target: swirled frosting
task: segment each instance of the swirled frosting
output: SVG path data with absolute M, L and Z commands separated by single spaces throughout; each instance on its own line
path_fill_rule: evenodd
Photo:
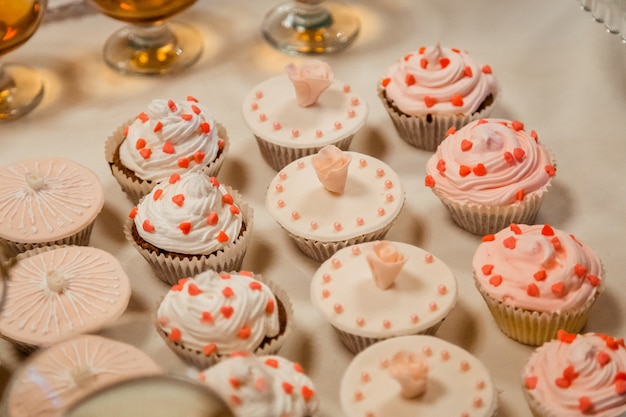
M 174 173 L 181 175 L 186 172 L 199 171 L 216 158 L 225 141 L 218 136 L 216 123 L 210 114 L 192 97 L 188 97 L 186 101 L 179 101 L 159 99 L 154 100 L 149 104 L 146 112 L 141 112 L 128 127 L 119 150 L 121 163 L 131 170 L 141 179 L 161 182 Z
M 162 182 L 143 199 L 131 213 L 138 232 L 142 239 L 163 250 L 187 254 L 209 254 L 223 248 L 236 240 L 241 230 L 243 222 L 242 213 L 228 190 L 215 177 L 193 172 L 180 176 L 173 174 L 168 181 Z
M 237 417 L 306 417 L 314 415 L 318 407 L 318 402 L 313 383 L 305 374 L 301 366 L 280 356 L 268 355 L 267 356 L 249 357 L 236 356 L 225 360 L 199 373 L 198 379 L 213 389 L 228 402 Z
M 251 352 L 261 345 L 264 338 L 277 336 L 280 330 L 279 325 L 277 300 L 269 287 L 246 273 L 217 273 L 211 269 L 192 278 L 183 279 L 173 286 L 160 303 L 157 313 L 158 323 L 172 342 L 179 342 L 186 347 L 209 354 L 227 354 L 237 351 Z
M 101 183 L 96 175 L 87 168 L 73 161 L 61 158 L 43 158 L 22 161 L 0 168 L 0 238 L 18 242 L 40 243 L 63 239 L 76 233 L 95 220 L 104 203 L 104 195 Z
M 76 334 L 96 331 L 121 316 L 127 307 L 131 291 L 129 279 L 117 259 L 109 253 L 97 248 L 81 246 L 63 246 L 33 254 L 24 255 L 11 271 L 7 286 L 6 303 L 0 316 L 0 332 L 9 339 L 33 346 L 48 346 Z
M 626 411 L 626 352 L 623 339 L 617 339 L 601 334 L 570 334 L 560 331 L 558 338 L 542 345 L 530 357 L 523 371 L 523 381 L 526 394 L 552 415 L 574 417 L 580 416 L 609 417 L 622 416 Z
M 147 354 L 131 345 L 93 335 L 82 335 L 59 343 L 39 352 L 14 374 L 7 396 L 7 412 L 10 417 L 28 416 L 33 417 L 60 417 L 67 408 L 97 390 L 123 380 L 144 375 L 160 374 L 162 370 Z
M 512 204 L 536 193 L 545 191 L 556 172 L 550 153 L 539 141 L 535 130 L 528 132 L 522 122 L 499 119 L 482 119 L 470 123 L 445 138 L 427 163 L 426 170 L 427 174 L 425 183 L 438 193 L 456 201 L 491 206 Z
M 602 289 L 602 263 L 593 251 L 571 235 L 547 225 L 514 225 L 493 235 L 486 235 L 476 251 L 473 260 L 474 277 L 479 284 L 491 297 L 513 306 L 528 310 L 559 313 L 565 311 L 571 311 L 583 306 Z
M 409 115 L 438 114 L 459 114 L 468 115 L 475 112 L 488 96 L 497 94 L 497 84 L 490 67 L 486 65 L 482 66 L 476 63 L 467 52 L 454 48 L 448 48 L 437 45 L 426 47 L 422 47 L 417 51 L 411 52 L 405 55 L 390 67 L 382 81 L 382 86 L 386 91 L 387 99 L 393 102 L 398 109 Z

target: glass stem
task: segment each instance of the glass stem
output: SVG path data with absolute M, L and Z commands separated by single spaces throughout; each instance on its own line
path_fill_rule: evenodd
M 176 38 L 165 22 L 155 22 L 157 23 L 145 24 L 137 24 L 131 26 L 132 30 L 128 36 L 130 47 L 137 50 L 142 50 L 158 48 L 165 45 L 171 45 L 176 43 Z
M 296 5 L 293 12 L 286 18 L 284 23 L 288 26 L 298 31 L 311 30 L 316 30 L 322 28 L 331 26 L 333 21 L 332 16 L 328 10 L 322 6 L 323 0 L 296 0 Z
M 2 58 L 0 58 L 0 102 L 4 101 L 9 94 L 11 89 L 15 87 L 15 84 L 13 78 L 9 76 L 9 75 L 5 69 Z

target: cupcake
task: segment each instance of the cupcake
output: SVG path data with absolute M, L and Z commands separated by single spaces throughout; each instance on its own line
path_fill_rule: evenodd
M 173 174 L 168 181 L 159 184 L 133 208 L 124 229 L 126 237 L 152 267 L 156 275 L 167 284 L 174 285 L 181 278 L 189 277 L 208 269 L 220 271 L 240 269 L 247 248 L 252 227 L 253 211 L 242 199 L 238 192 L 222 184 L 214 177 L 210 177 L 202 173 L 188 173 L 181 176 Z
M 156 329 L 170 348 L 184 360 L 202 369 L 212 365 L 234 352 L 248 352 L 257 355 L 273 354 L 279 350 L 291 329 L 293 311 L 287 295 L 273 283 L 262 279 L 260 276 L 246 272 L 218 273 L 212 270 L 208 270 L 192 278 L 182 279 L 170 289 L 161 301 L 156 312 Z
M 385 163 L 368 155 L 341 150 L 333 145 L 328 145 L 315 154 L 303 157 L 287 165 L 272 179 L 267 190 L 265 202 L 270 214 L 289 235 L 306 255 L 320 262 L 327 259 L 338 250 L 349 245 L 383 238 L 400 213 L 405 201 L 405 194 L 398 175 Z
M 121 126 L 105 142 L 105 155 L 113 175 L 130 200 L 136 204 L 141 197 L 149 192 L 159 183 L 168 179 L 173 174 L 181 175 L 187 172 L 203 172 L 211 176 L 216 176 L 221 167 L 229 147 L 226 129 L 221 125 L 191 96 L 184 100 L 173 100 L 155 99 L 148 106 L 147 110 Z
M 376 241 L 359 244 L 341 249 L 319 267 L 313 277 L 310 290 L 312 303 L 333 328 L 343 343 L 351 352 L 356 353 L 381 340 L 399 336 L 417 334 L 434 334 L 457 302 L 457 282 L 450 268 L 440 260 L 420 248 L 402 242 Z
M 39 247 L 64 244 L 73 245 L 88 245 L 94 223 L 104 204 L 104 195 L 101 183 L 95 173 L 78 163 L 62 158 L 41 158 L 26 160 L 0 167 L 0 238 L 15 254 Z
M 436 337 L 424 335 L 414 335 L 389 339 L 373 345 L 356 355 L 346 370 L 341 380 L 340 391 L 341 406 L 346 417 L 381 416 L 407 417 L 422 416 L 458 416 L 491 417 L 496 415 L 498 406 L 497 390 L 489 373 L 485 367 L 478 359 L 462 348 Z
M 262 416 L 267 417 L 308 417 L 316 415 L 319 404 L 313 383 L 300 365 L 280 356 L 270 355 L 256 357 L 252 356 L 235 355 L 205 370 L 198 373 L 198 380 L 218 393 L 231 407 L 236 417 Z
M 538 141 L 538 136 L 534 130 L 528 131 L 522 122 L 499 119 L 482 119 L 470 123 L 458 131 L 452 130 L 427 162 L 425 183 L 443 203 L 458 226 L 472 233 L 482 235 L 496 232 L 512 223 L 533 224 L 544 196 L 556 172 L 555 162 L 549 150 Z
M 558 330 L 562 329 L 568 332 L 577 333 L 584 327 L 590 309 L 602 291 L 604 284 L 602 263 L 593 251 L 572 235 L 546 225 L 513 225 L 493 235 L 486 235 L 474 254 L 473 269 L 475 283 L 501 331 L 509 337 L 522 343 L 537 346 L 556 337 Z
M 530 409 L 535 417 L 618 417 L 626 414 L 626 353 L 623 340 L 597 333 L 575 334 L 559 331 L 558 338 L 547 342 L 535 350 L 529 358 L 522 374 L 522 388 Z
M 80 400 L 103 388 L 127 379 L 143 376 L 160 374 L 162 370 L 151 358 L 142 351 L 128 344 L 93 335 L 79 335 L 38 352 L 12 375 L 8 388 L 4 393 L 3 408 L 7 417 L 35 416 L 40 417 L 59 417 L 64 416 L 65 411 Z
M 358 95 L 353 92 L 348 84 L 335 80 L 330 66 L 322 61 L 308 59 L 300 67 L 292 63 L 286 67 L 286 73 L 269 79 L 254 87 L 243 101 L 243 119 L 255 137 L 262 156 L 271 167 L 277 171 L 296 159 L 315 153 L 324 146 L 331 144 L 343 150 L 347 150 L 355 134 L 364 125 L 368 111 L 367 105 Z
M 57 246 L 57 247 L 33 249 L 17 256 L 17 262 L 10 270 L 6 288 L 5 301 L 0 319 L 0 336 L 10 341 L 21 351 L 29 352 L 41 347 L 46 347 L 78 334 L 95 332 L 105 327 L 122 315 L 128 305 L 131 291 L 129 279 L 120 264 L 114 256 L 100 249 L 82 246 Z
M 437 45 L 426 47 L 422 47 L 405 55 L 389 68 L 378 85 L 378 94 L 400 137 L 412 146 L 429 151 L 434 151 L 443 139 L 450 128 L 459 129 L 469 122 L 489 116 L 499 95 L 497 83 L 490 66 L 478 64 L 467 52 L 454 48 L 448 48 Z

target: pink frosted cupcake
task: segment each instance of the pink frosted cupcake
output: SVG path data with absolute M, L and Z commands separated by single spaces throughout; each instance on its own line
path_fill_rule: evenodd
M 315 153 L 324 146 L 332 144 L 343 150 L 347 150 L 355 134 L 364 126 L 368 112 L 367 104 L 345 83 L 335 79 L 332 69 L 327 63 L 317 60 L 309 60 L 300 65 L 290 64 L 285 69 L 285 74 L 268 79 L 253 88 L 243 101 L 243 118 L 248 128 L 253 132 L 262 156 L 271 167 L 277 171 L 296 159 Z
M 169 347 L 184 360 L 201 369 L 208 367 L 236 352 L 245 352 L 257 355 L 275 354 L 283 344 L 291 330 L 293 313 L 291 304 L 286 293 L 273 283 L 249 272 L 219 273 L 209 270 L 192 277 L 180 280 L 178 284 L 174 285 L 161 301 L 156 312 L 156 328 Z
M 236 270 L 240 268 L 247 249 L 253 221 L 253 210 L 243 200 L 237 191 L 221 184 L 217 179 L 198 172 L 181 175 L 173 174 L 168 181 L 158 184 L 132 211 L 124 229 L 127 240 L 131 243 L 151 266 L 158 277 L 172 286 L 181 278 L 189 277 L 208 269 L 223 271 Z
M 556 172 L 555 163 L 549 150 L 539 142 L 535 131 L 528 131 L 522 122 L 497 119 L 482 119 L 470 123 L 459 130 L 451 129 L 450 134 L 439 146 L 427 163 L 425 183 L 443 203 L 458 226 L 473 233 L 481 235 L 496 232 L 512 223 L 533 223 L 546 193 Z
M 227 153 L 229 145 L 226 129 L 215 120 L 208 111 L 201 106 L 195 98 L 189 97 L 185 100 L 171 100 L 155 99 L 148 106 L 147 110 L 118 128 L 105 142 L 105 155 L 113 175 L 130 200 L 135 203 L 159 183 L 167 179 L 173 174 L 181 175 L 187 172 L 203 172 L 211 176 L 216 176 L 220 169 Z
M 162 370 L 148 355 L 133 346 L 94 335 L 81 335 L 56 344 L 39 352 L 28 360 L 27 365 L 21 367 L 13 374 L 9 386 L 4 395 L 4 415 L 11 417 L 33 416 L 42 417 L 61 417 L 68 408 L 102 388 L 136 377 L 161 374 Z
M 557 339 L 547 342 L 535 350 L 528 360 L 522 374 L 523 392 L 533 415 L 537 417 L 618 417 L 626 414 L 626 362 L 626 350 L 624 346 L 624 340 L 597 333 L 575 334 L 560 331 Z
M 131 291 L 129 279 L 117 259 L 110 254 L 100 249 L 82 246 L 58 246 L 47 248 L 39 248 L 17 255 L 17 263 L 11 268 L 6 289 L 6 299 L 0 319 L 0 335 L 11 342 L 20 350 L 28 352 L 40 347 L 46 347 L 78 334 L 95 332 L 103 328 L 122 315 L 128 305 Z
M 316 415 L 319 406 L 319 402 L 313 382 L 304 372 L 303 368 L 297 363 L 276 355 L 254 356 L 241 355 L 239 353 L 213 366 L 198 373 L 198 379 L 204 384 L 218 393 L 231 407 L 236 417 L 248 417 L 253 416 L 310 417 Z
M 73 161 L 62 158 L 42 158 L 26 160 L 0 167 L 0 239 L 16 253 L 39 247 L 62 244 L 75 245 L 88 245 L 94 223 L 104 204 L 104 192 L 99 178 L 89 169 Z
M 513 225 L 493 235 L 486 235 L 476 251 L 473 260 L 473 268 L 475 283 L 502 332 L 514 340 L 531 345 L 539 345 L 556 337 L 560 329 L 575 333 L 582 329 L 587 319 L 589 311 L 602 291 L 604 284 L 602 263 L 592 250 L 583 244 L 572 235 L 546 225 Z
M 466 52 L 458 49 L 436 46 L 422 47 L 405 55 L 389 68 L 378 85 L 378 94 L 401 138 L 410 145 L 433 152 L 451 127 L 458 129 L 473 120 L 488 117 L 499 95 L 497 83 L 488 65 L 480 65 Z

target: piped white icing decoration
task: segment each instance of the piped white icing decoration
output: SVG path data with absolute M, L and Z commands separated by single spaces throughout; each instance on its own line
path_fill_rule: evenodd
M 398 247 L 390 241 L 379 241 L 367 247 L 366 258 L 376 284 L 380 289 L 385 290 L 392 286 L 401 270 L 407 260 L 406 256 L 398 250 Z
M 342 195 L 344 191 L 346 183 L 349 165 L 351 161 L 351 155 L 344 152 L 334 145 L 327 145 L 320 150 L 317 154 L 313 155 L 311 161 L 319 180 L 327 191 Z
M 320 95 L 332 84 L 333 74 L 331 67 L 325 62 L 318 60 L 310 60 L 299 66 L 291 63 L 285 67 L 286 72 L 294 87 L 298 104 L 302 107 L 307 107 L 316 103 Z
M 391 359 L 389 371 L 391 375 L 401 386 L 401 392 L 404 397 L 409 399 L 418 397 L 425 392 L 427 387 L 428 367 L 427 363 L 420 355 L 404 351 L 399 351 Z

